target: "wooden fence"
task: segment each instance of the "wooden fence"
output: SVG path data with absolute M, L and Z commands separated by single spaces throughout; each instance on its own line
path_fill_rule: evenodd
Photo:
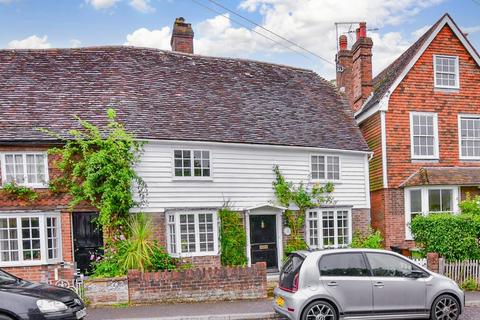
M 444 275 L 452 279 L 458 283 L 461 284 L 467 280 L 472 279 L 479 283 L 480 283 L 480 260 L 467 260 L 463 261 L 447 262 L 440 258 L 439 269 L 439 273 Z
M 422 258 L 420 259 L 410 259 L 414 262 L 422 267 L 427 268 L 427 260 L 426 258 Z

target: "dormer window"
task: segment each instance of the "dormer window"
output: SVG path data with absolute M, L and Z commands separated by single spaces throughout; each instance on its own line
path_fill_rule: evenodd
M 434 55 L 434 80 L 436 88 L 457 89 L 459 88 L 459 62 L 457 56 L 452 56 Z

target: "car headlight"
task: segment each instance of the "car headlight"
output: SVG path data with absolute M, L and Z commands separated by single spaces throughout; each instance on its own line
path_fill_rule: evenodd
M 37 300 L 37 302 L 36 303 L 39 309 L 42 313 L 48 313 L 62 311 L 67 310 L 68 308 L 65 304 L 59 301 L 46 299 L 40 299 L 42 300 Z

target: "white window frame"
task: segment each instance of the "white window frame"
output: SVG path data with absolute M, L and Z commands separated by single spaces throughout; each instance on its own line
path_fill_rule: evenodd
M 19 261 L 7 261 L 9 262 L 0 261 L 0 267 L 10 267 L 33 266 L 52 264 L 63 262 L 62 241 L 62 233 L 61 216 L 59 212 L 44 212 L 40 213 L 18 212 L 10 212 L 8 213 L 1 213 L 0 218 L 17 218 L 17 229 Z M 30 260 L 23 260 L 23 245 L 21 227 L 21 218 L 39 218 L 40 240 L 40 247 L 41 259 L 32 261 Z M 57 230 L 58 252 L 58 257 L 54 259 L 48 259 L 47 221 L 46 223 L 47 217 L 57 218 Z
M 183 257 L 214 256 L 219 255 L 219 242 L 218 225 L 219 223 L 218 218 L 217 211 L 209 210 L 194 210 L 190 211 L 179 211 L 166 213 L 166 219 L 167 251 L 171 256 L 180 258 Z M 180 220 L 180 215 L 184 214 L 193 214 L 195 218 L 195 244 L 196 248 L 195 252 L 181 252 Z M 213 251 L 209 251 L 201 252 L 200 248 L 199 215 L 200 214 L 212 214 L 214 247 Z M 175 234 L 175 247 L 177 252 L 171 252 L 171 240 L 169 228 L 168 226 L 169 216 L 174 216 Z
M 172 180 L 204 180 L 209 181 L 213 180 L 213 171 L 212 151 L 208 149 L 202 149 L 187 147 L 176 147 L 172 149 Z M 189 176 L 175 176 L 175 151 L 190 151 L 190 157 L 191 161 L 190 165 L 191 175 Z M 194 151 L 205 152 L 209 152 L 209 164 L 210 176 L 194 176 Z
M 340 155 L 332 154 L 325 154 L 311 153 L 309 157 L 309 167 L 310 177 L 311 181 L 316 182 L 341 182 L 342 176 L 342 160 Z M 317 178 L 319 179 L 313 178 L 312 161 L 312 157 L 315 157 L 324 157 L 324 168 L 325 178 L 323 179 Z M 328 179 L 328 163 L 327 158 L 330 157 L 334 157 L 338 158 L 339 166 L 339 178 L 337 179 Z
M 351 243 L 352 239 L 352 207 L 331 207 L 329 208 L 318 208 L 310 209 L 306 211 L 305 222 L 305 239 L 308 246 L 313 249 L 338 248 L 342 248 L 346 247 Z M 334 211 L 334 246 L 324 247 L 323 242 L 323 212 L 327 211 Z M 346 244 L 342 246 L 338 246 L 338 211 L 348 211 L 348 239 Z M 316 219 L 317 223 L 318 245 L 312 246 L 310 244 L 310 236 L 309 223 L 312 219 L 308 217 L 310 212 L 317 212 L 317 217 Z
M 19 185 L 34 188 L 46 188 L 48 185 L 49 179 L 48 156 L 48 152 L 38 151 L 32 151 L 24 152 L 20 151 L 20 152 L 13 151 L 11 152 L 2 152 L 0 155 L 1 169 L 2 185 L 7 183 L 6 178 L 6 166 L 5 155 L 22 155 L 23 159 L 24 179 L 25 183 L 16 183 Z M 27 165 L 26 162 L 27 155 L 44 155 L 45 183 L 28 183 Z
M 462 154 L 462 143 L 461 128 L 462 130 L 461 123 L 462 119 L 472 119 L 479 120 L 480 122 L 480 114 L 459 114 L 458 117 L 458 136 L 459 156 L 460 160 L 480 160 L 480 156 L 466 156 Z
M 405 219 L 405 232 L 406 240 L 414 240 L 410 229 L 411 215 L 410 190 L 421 190 L 421 202 L 422 210 L 420 214 L 424 216 L 430 215 L 429 206 L 429 201 L 428 190 L 435 190 L 439 189 L 444 190 L 452 190 L 452 212 L 457 215 L 460 211 L 458 206 L 460 193 L 459 186 L 434 185 L 436 186 L 423 186 L 409 187 L 404 189 L 404 197 Z
M 434 86 L 435 88 L 448 89 L 458 89 L 460 88 L 459 67 L 459 57 L 457 56 L 441 55 L 433 55 L 433 59 L 434 79 Z M 455 86 L 437 85 L 437 66 L 436 62 L 437 58 L 444 58 L 455 59 L 455 80 L 456 84 Z M 439 73 L 443 73 L 445 72 L 441 72 Z
M 439 160 L 439 145 L 438 122 L 438 117 L 437 113 L 431 112 L 410 112 L 410 144 L 411 160 Z M 414 138 L 413 121 L 413 117 L 417 115 L 420 116 L 433 116 L 434 143 L 434 154 L 430 156 L 424 155 L 414 155 Z

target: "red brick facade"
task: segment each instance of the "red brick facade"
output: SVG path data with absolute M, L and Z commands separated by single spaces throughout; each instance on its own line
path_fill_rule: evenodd
M 385 247 L 412 247 L 415 243 L 406 240 L 405 198 L 402 183 L 423 167 L 480 167 L 480 162 L 460 160 L 459 147 L 459 114 L 480 114 L 480 68 L 448 24 L 445 24 L 390 96 L 388 103 L 388 109 L 385 113 L 386 147 L 386 155 L 382 151 L 382 137 L 381 110 L 360 123 L 361 130 L 369 146 L 375 154 L 370 162 L 370 175 L 372 218 L 372 227 L 382 231 L 385 238 Z M 438 120 L 439 160 L 411 160 L 410 125 L 410 112 L 436 112 Z M 434 87 L 434 55 L 458 56 L 459 60 L 459 78 L 460 88 L 447 90 Z M 473 195 L 480 194 L 478 187 L 451 181 L 450 185 L 460 186 L 459 201 L 465 200 L 467 192 Z M 388 186 L 383 185 L 383 172 L 382 157 L 386 157 Z

